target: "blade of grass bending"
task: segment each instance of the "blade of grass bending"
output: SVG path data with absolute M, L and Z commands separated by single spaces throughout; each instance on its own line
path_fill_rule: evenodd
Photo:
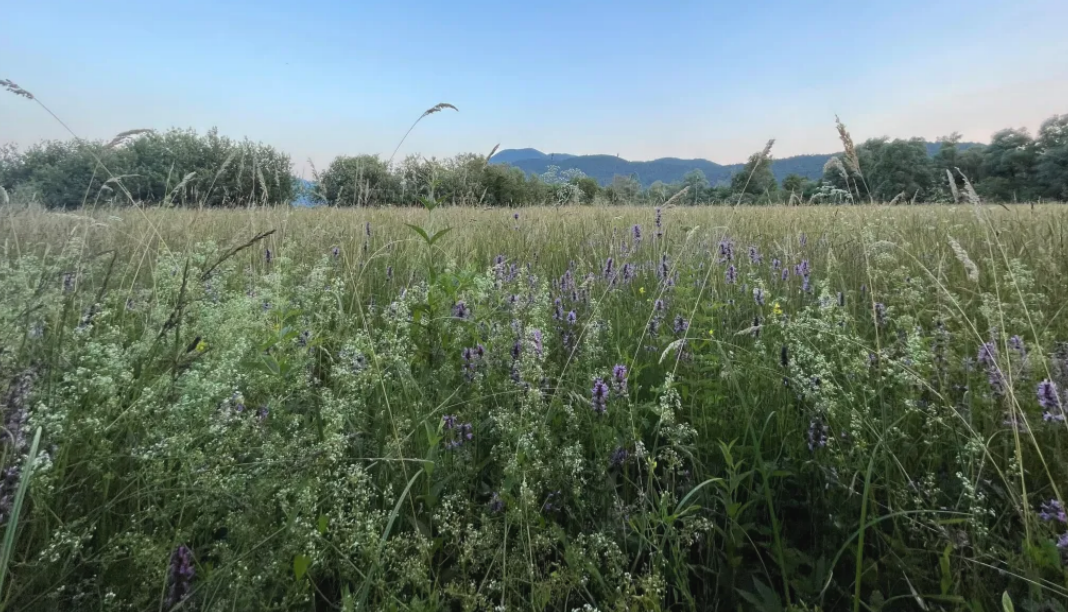
M 22 473 L 11 511 L 0 552 L 0 598 L 2 596 L 8 568 L 13 552 L 21 511 L 29 483 L 31 479 L 42 433 L 41 427 L 37 427 L 29 453 L 25 460 Z

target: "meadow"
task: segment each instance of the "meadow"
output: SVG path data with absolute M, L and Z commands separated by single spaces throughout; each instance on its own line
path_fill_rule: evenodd
M 1068 316 L 1068 206 L 940 206 L 756 207 L 331 208 L 161 209 L 130 207 L 73 214 L 9 209 L 0 217 L 0 396 L 4 417 L 0 608 L 7 610 L 1066 610 L 1068 531 L 1063 503 L 1068 492 Z

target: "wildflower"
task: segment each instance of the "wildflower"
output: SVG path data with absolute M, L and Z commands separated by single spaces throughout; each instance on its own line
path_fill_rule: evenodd
M 271 264 L 272 262 L 273 256 L 272 252 L 269 248 L 265 248 L 265 260 L 267 264 Z
M 543 512 L 551 512 L 555 510 L 559 509 L 559 502 L 555 502 L 560 496 L 560 491 L 556 491 L 548 494 L 542 508 Z
M 460 423 L 454 415 L 444 415 L 442 418 L 444 431 L 448 432 L 445 443 L 445 447 L 450 450 L 455 449 L 461 446 L 465 443 L 473 439 L 473 426 L 469 423 Z
M 756 286 L 753 290 L 753 296 L 755 301 L 758 306 L 764 306 L 765 302 L 764 292 L 762 288 Z
M 628 451 L 623 447 L 617 447 L 612 453 L 609 462 L 609 468 L 617 468 L 622 466 L 626 462 L 629 457 Z
M 494 492 L 489 503 L 489 508 L 492 513 L 497 514 L 501 513 L 505 508 L 505 504 L 497 492 Z
M 1048 422 L 1064 422 L 1065 416 L 1059 390 L 1055 382 L 1047 379 L 1039 383 L 1037 389 L 1038 401 L 1040 405 L 1044 410 L 1043 419 Z
M 622 272 L 622 276 L 624 281 L 629 281 L 633 277 L 634 273 L 634 268 L 633 264 L 628 263 L 623 266 Z
M 662 280 L 668 279 L 670 271 L 670 267 L 667 255 L 663 254 L 661 258 L 661 262 L 658 271 L 658 278 Z
M 1062 551 L 1068 549 L 1068 532 L 1067 532 L 1059 536 L 1058 540 L 1056 543 L 1056 547 Z
M 760 264 L 762 261 L 762 257 L 757 250 L 756 246 L 751 245 L 748 249 L 748 253 L 751 264 Z
M 802 289 L 804 292 L 808 292 L 811 290 L 810 283 L 810 277 L 807 273 L 803 275 Z
M 719 244 L 719 253 L 720 257 L 719 262 L 721 263 L 732 262 L 734 257 L 733 246 L 733 242 L 728 239 L 724 239 Z
M 881 327 L 885 325 L 886 321 L 886 309 L 885 305 L 880 302 L 876 302 L 873 307 L 874 311 L 875 321 L 877 325 Z
M 662 214 L 661 208 L 657 207 L 655 211 L 655 225 L 659 230 L 662 226 L 661 219 L 661 212 Z
M 632 228 L 632 234 L 635 242 L 640 242 L 642 235 L 641 229 L 640 225 L 636 224 Z
M 734 284 L 737 279 L 737 271 L 734 265 L 732 263 L 727 269 L 725 273 L 725 279 L 727 284 Z
M 603 274 L 604 279 L 608 279 L 612 276 L 614 264 L 614 261 L 612 257 L 608 257 L 605 263 Z
M 519 214 L 517 211 L 513 216 L 514 220 L 518 222 L 519 218 Z
M 542 333 L 540 329 L 533 329 L 532 333 L 534 348 L 535 352 L 538 357 L 542 357 L 543 349 Z
M 996 346 L 993 342 L 986 342 L 981 345 L 978 351 L 977 361 L 982 365 L 989 367 L 996 365 L 996 360 L 998 353 Z
M 335 259 L 339 259 L 340 253 L 339 247 L 335 246 L 332 250 L 332 254 Z
M 673 330 L 676 335 L 681 335 L 687 331 L 689 323 L 681 314 L 675 317 L 673 324 Z
M 1068 523 L 1068 515 L 1065 510 L 1064 505 L 1058 500 L 1052 499 L 1047 502 L 1043 502 L 1040 508 L 1039 517 L 1045 521 L 1055 521 L 1063 523 Z
M 625 394 L 627 391 L 627 382 L 628 370 L 626 366 L 622 364 L 618 364 L 613 367 L 612 372 L 615 389 L 620 394 Z
M 665 310 L 665 304 L 663 300 L 661 299 L 657 299 L 654 303 L 654 310 L 658 312 Z
M 773 314 L 777 315 L 782 315 L 783 311 L 779 303 L 775 302 L 773 305 Z
M 818 418 L 810 422 L 808 430 L 808 447 L 811 452 L 818 448 L 826 447 L 827 442 L 827 435 L 829 428 L 825 425 Z
M 266 420 L 269 414 L 269 409 L 266 405 L 262 405 L 257 411 L 257 416 L 258 420 L 262 422 Z
M 658 334 L 660 323 L 661 321 L 659 317 L 653 317 L 650 321 L 648 325 L 649 333 L 654 336 Z
M 591 404 L 594 411 L 599 414 L 604 414 L 607 408 L 606 404 L 609 392 L 609 388 L 602 378 L 597 377 L 594 381 L 591 391 Z
M 564 315 L 563 314 L 563 307 L 561 298 L 554 298 L 554 303 L 553 320 L 562 320 Z
M 467 319 L 470 315 L 469 309 L 463 300 L 460 300 L 455 303 L 453 307 L 453 316 L 459 319 L 463 320 Z
M 511 355 L 514 361 L 519 359 L 522 349 L 522 345 L 520 341 L 516 340 L 513 345 L 511 352 Z
M 777 271 L 779 270 L 781 266 L 781 262 L 778 258 L 774 258 L 772 262 L 771 267 L 773 271 Z
M 171 555 L 168 573 L 169 588 L 165 606 L 170 609 L 187 599 L 191 591 L 191 584 L 195 574 L 193 564 L 192 553 L 189 548 L 184 545 L 179 545 Z
M 802 232 L 799 236 L 799 243 L 801 247 L 805 247 L 807 244 L 807 236 L 803 233 Z
M 638 289 L 640 295 L 644 295 L 646 291 L 644 287 L 639 287 L 639 291 Z
M 386 275 L 386 277 L 388 281 L 392 281 L 393 277 L 393 267 L 391 266 L 387 266 Z
M 807 259 L 805 259 L 795 266 L 795 274 L 800 276 L 809 275 L 810 271 L 809 263 Z
M 784 282 L 788 280 L 789 274 L 789 269 L 785 267 L 784 267 L 781 272 L 781 281 L 783 281 Z
M 575 311 L 571 309 L 567 316 L 567 320 L 568 324 L 573 325 L 577 322 L 577 315 Z

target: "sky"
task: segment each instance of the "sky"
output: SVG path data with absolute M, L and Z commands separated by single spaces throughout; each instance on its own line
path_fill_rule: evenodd
M 307 172 L 307 159 L 324 168 L 334 156 L 370 153 L 388 157 L 412 122 L 428 107 L 445 101 L 459 108 L 425 118 L 408 137 L 398 155 L 448 156 L 461 152 L 528 147 L 574 154 L 616 154 L 631 160 L 677 157 L 737 163 L 775 137 L 775 157 L 840 150 L 833 119 L 838 113 L 857 142 L 877 136 L 937 138 L 955 131 L 971 141 L 988 141 L 992 133 L 1007 126 L 1035 129 L 1050 115 L 1068 112 L 1068 3 L 1063 0 L 892 0 L 798 2 L 794 0 L 677 1 L 502 1 L 216 0 L 165 2 L 122 0 L 1 2 L 0 75 L 33 93 L 80 137 L 104 140 L 130 128 L 189 128 L 266 142 L 291 153 L 298 174 Z M 0 142 L 26 145 L 70 135 L 38 104 L 0 91 Z

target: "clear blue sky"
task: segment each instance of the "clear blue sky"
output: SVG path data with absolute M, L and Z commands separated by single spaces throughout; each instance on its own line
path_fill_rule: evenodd
M 858 1 L 736 0 L 732 2 L 540 1 L 256 1 L 10 0 L 1 9 L 0 74 L 31 91 L 86 138 L 108 138 L 127 128 L 217 127 L 226 135 L 266 141 L 291 152 L 299 172 L 306 157 L 322 165 L 338 154 L 389 153 L 415 117 L 435 102 L 451 102 L 461 110 L 429 117 L 409 138 L 401 152 L 440 156 L 458 152 L 533 146 L 547 152 L 619 154 L 626 158 L 703 157 L 724 163 L 739 161 L 775 136 L 775 156 L 838 150 L 833 120 L 837 112 L 858 140 L 879 135 L 936 137 L 956 131 L 978 141 L 1005 126 L 1035 127 L 1050 114 L 1068 112 L 1068 3 L 1064 0 L 934 0 Z M 65 132 L 36 105 L 10 95 L 0 95 L 0 141 L 27 145 L 43 138 L 65 138 Z

